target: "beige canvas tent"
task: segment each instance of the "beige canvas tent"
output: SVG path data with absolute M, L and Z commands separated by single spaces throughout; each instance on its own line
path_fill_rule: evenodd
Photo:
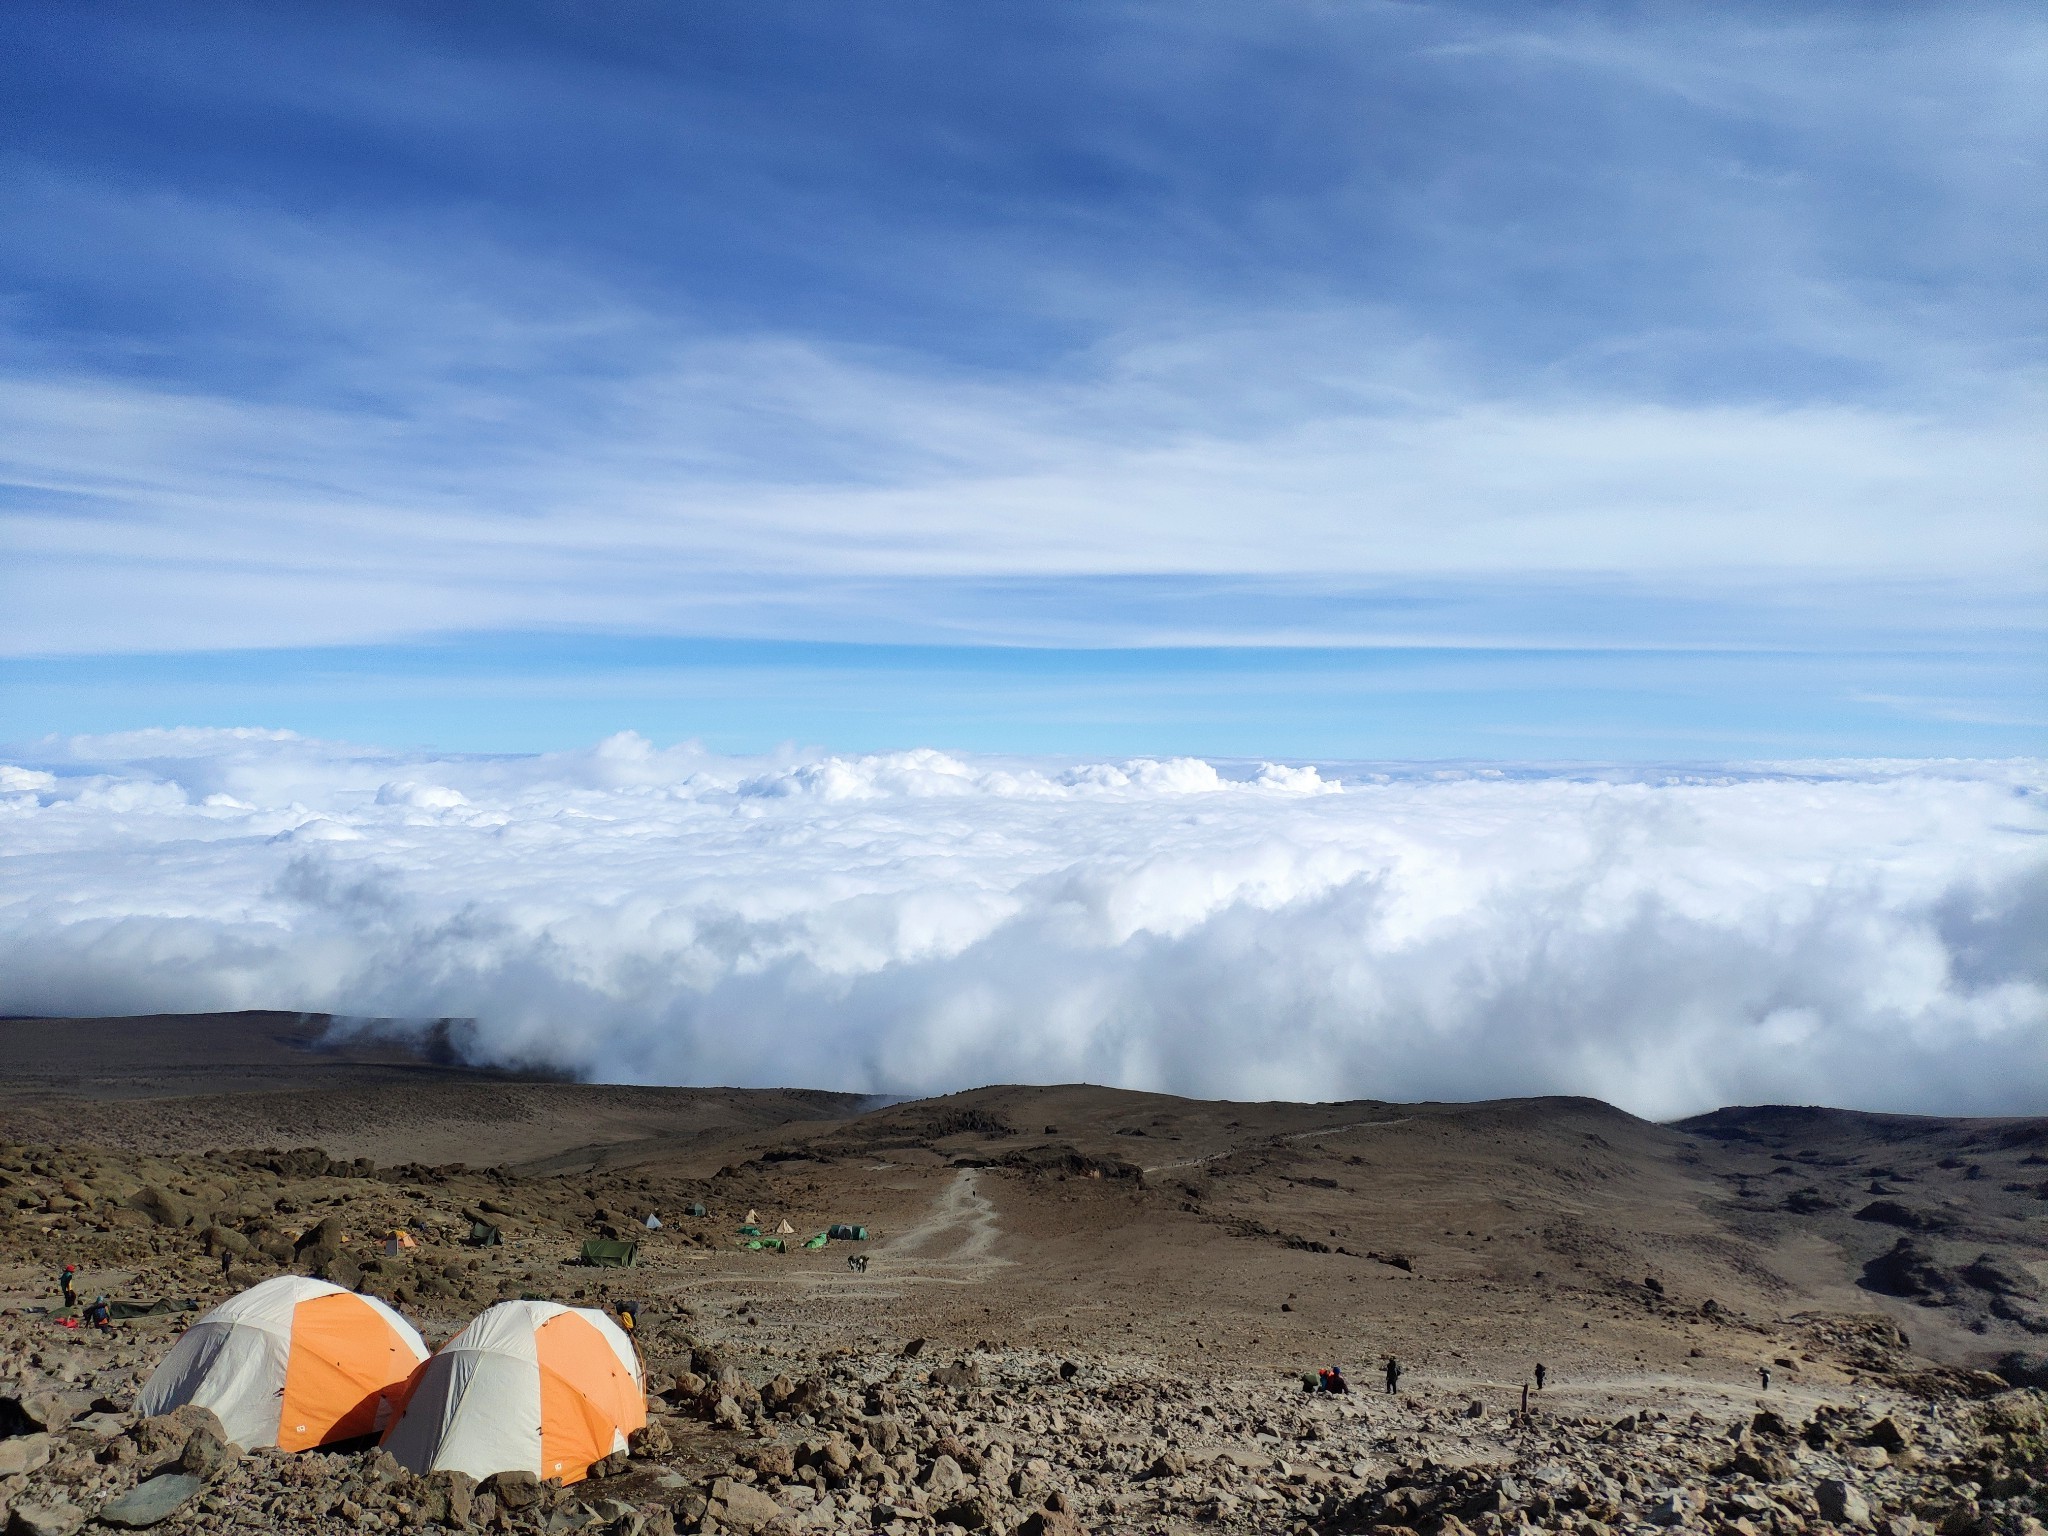
M 603 1311 L 524 1300 L 499 1303 L 479 1315 L 418 1372 L 403 1414 L 384 1436 L 383 1448 L 416 1474 L 452 1468 L 480 1480 L 499 1472 L 522 1470 L 570 1484 L 585 1477 L 591 1464 L 627 1447 L 628 1437 L 647 1422 L 644 1377 L 630 1339 Z
M 375 1296 L 352 1293 L 323 1280 L 293 1275 L 267 1279 L 208 1312 L 183 1334 L 150 1378 L 137 1403 L 141 1416 L 161 1415 L 190 1402 L 214 1411 L 231 1441 L 245 1448 L 276 1446 L 291 1452 L 374 1433 L 385 1427 L 404 1398 L 409 1376 L 427 1357 L 426 1346 L 412 1326 Z

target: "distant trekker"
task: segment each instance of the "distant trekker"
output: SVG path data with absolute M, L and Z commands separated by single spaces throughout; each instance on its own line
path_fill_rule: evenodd
M 232 1253 L 224 1248 L 220 1256 L 221 1276 L 224 1282 L 229 1279 L 232 1262 Z
M 1534 1366 L 1534 1381 L 1536 1390 L 1540 1392 L 1544 1386 L 1547 1374 L 1546 1366 L 1539 1362 Z
M 104 1329 L 110 1326 L 111 1320 L 110 1308 L 106 1297 L 103 1295 L 96 1298 L 83 1314 L 83 1320 L 88 1326 L 98 1329 Z
M 66 1264 L 63 1269 L 60 1279 L 60 1289 L 64 1306 L 68 1309 L 77 1306 L 77 1297 L 75 1287 L 76 1265 Z
M 1385 1368 L 1385 1391 L 1389 1396 L 1397 1392 L 1402 1369 L 1397 1357 L 1389 1356 Z
M 1761 1390 L 1767 1392 L 1770 1387 L 1770 1369 L 1766 1366 L 1759 1366 L 1759 1373 Z

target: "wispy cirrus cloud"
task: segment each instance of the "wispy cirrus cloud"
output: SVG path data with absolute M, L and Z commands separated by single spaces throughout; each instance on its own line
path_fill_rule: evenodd
M 79 99 L 44 93 L 10 153 L 19 212 L 0 248 L 14 361 L 2 387 L 13 653 L 323 644 L 536 625 L 730 633 L 735 607 L 809 637 L 838 620 L 806 595 L 819 577 L 950 584 L 1178 574 L 1297 581 L 1612 577 L 1743 602 L 1759 582 L 1804 581 L 1828 607 L 1876 576 L 1932 612 L 1959 581 L 2004 604 L 2042 585 L 2039 347 L 2008 320 L 2038 274 L 2038 22 L 2020 10 L 1788 19 L 1759 10 L 1625 19 L 1404 7 L 1274 7 L 1253 18 L 1206 7 L 943 17 L 921 26 L 769 8 L 739 27 L 702 15 L 620 23 L 507 6 L 465 33 L 410 12 L 221 9 L 192 30 L 40 13 L 27 57 L 66 51 Z M 985 641 L 1014 641 L 1016 616 L 987 606 Z M 113 92 L 89 133 L 66 126 Z M 906 596 L 900 633 L 930 622 Z

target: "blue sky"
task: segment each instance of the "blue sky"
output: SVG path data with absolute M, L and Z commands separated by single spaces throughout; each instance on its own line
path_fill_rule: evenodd
M 253 725 L 455 749 L 561 748 L 625 729 L 742 752 L 793 739 L 861 751 L 922 744 L 1006 752 L 1619 759 L 2040 753 L 2048 736 L 2048 528 L 2041 437 L 2044 23 L 2032 7 L 1293 5 L 59 5 L 24 0 L 0 56 L 1 741 L 156 725 Z

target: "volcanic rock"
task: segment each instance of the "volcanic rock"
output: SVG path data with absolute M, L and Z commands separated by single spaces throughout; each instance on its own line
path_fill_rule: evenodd
M 182 1473 L 169 1473 L 150 1478 L 104 1505 L 97 1515 L 99 1522 L 119 1528 L 140 1529 L 154 1525 L 176 1513 L 206 1486 L 203 1477 Z

